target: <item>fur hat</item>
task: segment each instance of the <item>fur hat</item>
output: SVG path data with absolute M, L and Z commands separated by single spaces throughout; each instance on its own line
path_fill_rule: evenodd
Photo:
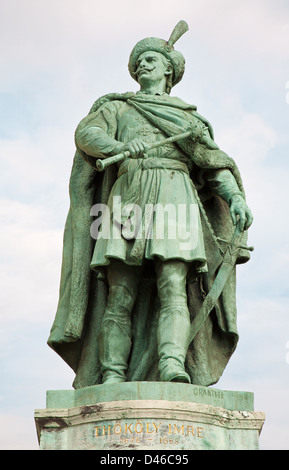
M 162 54 L 171 62 L 173 69 L 172 86 L 176 85 L 182 78 L 185 70 L 185 60 L 182 54 L 174 50 L 173 44 L 189 29 L 187 24 L 185 21 L 181 20 L 175 27 L 168 41 L 161 39 L 152 37 L 146 38 L 138 42 L 133 49 L 130 55 L 128 67 L 132 77 L 136 80 L 135 72 L 137 67 L 136 64 L 139 56 L 143 53 L 149 51 L 154 51 Z

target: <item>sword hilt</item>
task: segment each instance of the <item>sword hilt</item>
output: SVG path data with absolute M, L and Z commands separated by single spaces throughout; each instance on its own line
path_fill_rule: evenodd
M 235 248 L 248 250 L 252 252 L 253 250 L 254 252 L 254 247 L 252 246 L 236 245 L 230 241 L 223 239 L 219 237 L 217 237 L 217 240 L 226 244 L 230 246 Z

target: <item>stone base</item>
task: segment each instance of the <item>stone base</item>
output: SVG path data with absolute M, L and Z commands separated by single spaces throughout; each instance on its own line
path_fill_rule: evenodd
M 259 436 L 265 419 L 264 413 L 254 411 L 253 392 L 244 392 L 224 391 L 218 389 L 179 383 L 153 382 L 128 382 L 119 384 L 97 385 L 77 390 L 47 391 L 47 409 L 35 410 L 35 418 L 40 449 L 47 450 L 207 450 L 251 450 L 258 449 Z

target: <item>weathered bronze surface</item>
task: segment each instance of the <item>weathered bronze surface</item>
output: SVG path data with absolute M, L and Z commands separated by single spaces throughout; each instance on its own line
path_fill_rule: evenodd
M 98 99 L 76 129 L 75 137 L 76 149 L 70 182 L 71 203 L 65 229 L 59 304 L 48 343 L 75 371 L 74 388 L 80 388 L 101 383 L 114 383 L 128 381 L 176 381 L 208 386 L 217 382 L 236 347 L 238 339 L 236 320 L 236 265 L 250 259 L 246 241 L 247 230 L 252 222 L 252 215 L 246 203 L 244 189 L 236 163 L 215 144 L 211 124 L 198 113 L 196 107 L 170 95 L 171 88 L 182 79 L 186 61 L 173 45 L 189 29 L 183 20 L 175 28 L 168 41 L 156 38 L 146 38 L 137 43 L 129 57 L 129 72 L 140 85 L 138 93 L 112 93 Z

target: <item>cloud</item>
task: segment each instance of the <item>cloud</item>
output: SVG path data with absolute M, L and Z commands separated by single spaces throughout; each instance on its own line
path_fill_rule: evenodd
M 62 230 L 58 230 L 51 227 L 51 214 L 41 206 L 6 200 L 0 200 L 0 214 L 2 229 L 0 235 L 0 256 L 2 268 L 0 276 L 1 280 L 1 302 L 2 308 L 1 325 L 17 322 L 31 322 L 35 323 L 47 321 L 47 315 L 51 316 L 51 311 L 55 311 L 60 273 L 59 263 L 61 259 L 62 245 Z
M 131 0 L 120 2 L 110 0 L 105 3 L 97 3 L 93 0 L 83 0 L 80 6 L 77 0 L 47 1 L 27 0 L 23 3 L 16 0 L 3 1 L 1 12 L 2 59 L 11 65 L 17 63 L 29 66 L 31 74 L 39 69 L 58 64 L 65 68 L 74 62 L 79 63 L 80 57 L 92 57 L 92 50 L 96 59 L 100 51 L 118 49 L 124 38 L 126 43 L 131 42 L 130 47 L 145 35 L 167 38 L 177 21 L 184 18 L 189 24 L 190 30 L 182 40 L 182 44 L 190 43 L 193 48 L 195 40 L 213 48 L 220 58 L 235 60 L 246 54 L 247 59 L 251 57 L 272 57 L 284 60 L 287 56 L 288 18 L 288 6 L 279 0 L 273 3 L 261 0 L 244 0 L 237 4 L 227 0 L 194 2 L 183 0 L 178 3 L 172 0 L 167 0 L 165 6 L 163 2 L 147 1 L 145 9 Z M 23 68 L 19 67 L 18 73 L 23 79 Z
M 183 80 L 172 93 L 198 105 L 199 111 L 211 121 L 215 130 L 216 140 L 222 149 L 235 159 L 241 171 L 249 204 L 256 218 L 249 234 L 249 243 L 255 246 L 250 263 L 239 267 L 237 293 L 239 317 L 240 343 L 218 387 L 241 390 L 245 388 L 255 392 L 257 410 L 265 410 L 268 416 L 262 435 L 263 447 L 288 448 L 288 365 L 285 360 L 288 326 L 288 219 L 287 215 L 288 187 L 288 106 L 287 102 L 289 9 L 287 0 L 245 0 L 237 3 L 227 0 L 193 2 L 189 0 L 158 2 L 148 0 L 144 6 L 130 0 L 101 2 L 69 0 L 4 0 L 1 5 L 0 44 L 2 65 L 0 78 L 2 115 L 0 134 L 0 166 L 2 187 L 0 196 L 1 322 L 1 357 L 3 368 L 2 407 L 6 411 L 1 417 L 6 434 L 0 437 L 3 448 L 31 448 L 37 441 L 32 417 L 34 408 L 44 401 L 46 388 L 69 388 L 73 374 L 58 356 L 45 345 L 56 308 L 61 266 L 63 228 L 68 207 L 68 183 L 74 149 L 73 134 L 77 123 L 88 111 L 94 99 L 108 92 L 136 90 L 137 86 L 127 73 L 127 61 L 131 49 L 139 39 L 148 36 L 167 38 L 177 21 L 185 19 L 191 28 L 175 46 L 186 56 L 187 69 Z
M 246 0 L 236 4 L 228 0 L 224 1 L 209 2 L 203 2 L 198 5 L 199 21 L 202 14 L 204 21 L 195 22 L 194 27 L 201 31 L 205 22 L 207 30 L 214 33 L 206 36 L 204 40 L 213 46 L 215 51 L 226 60 L 234 61 L 245 54 L 249 59 L 253 57 L 266 58 L 274 56 L 275 59 L 284 59 L 288 57 L 288 52 L 285 39 L 289 32 L 288 15 L 288 5 L 281 1 L 274 2 L 257 0 Z M 208 5 L 211 5 L 208 12 Z
M 33 418 L 28 416 L 24 416 L 19 413 L 14 413 L 1 413 L 0 416 L 1 427 L 0 434 L 0 449 L 5 450 L 38 450 L 39 446 L 38 447 L 35 428 L 35 426 L 33 430 Z M 34 445 L 31 444 L 34 442 Z
M 269 152 L 274 148 L 278 141 L 278 134 L 269 124 L 265 122 L 263 117 L 257 113 L 239 112 L 235 110 L 234 114 L 235 126 L 226 126 L 219 134 L 219 141 L 222 142 L 222 147 L 226 149 L 230 155 L 234 155 L 237 160 L 243 161 L 243 166 L 249 165 L 249 169 L 248 173 L 253 173 L 252 168 L 253 170 L 257 167 L 267 158 Z

